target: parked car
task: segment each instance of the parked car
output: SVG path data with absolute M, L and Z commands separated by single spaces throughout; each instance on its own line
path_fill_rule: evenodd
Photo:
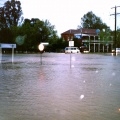
M 119 53 L 120 53 L 120 48 L 116 48 L 116 52 Z
M 81 46 L 80 48 L 80 52 L 88 51 L 86 46 Z
M 66 47 L 65 49 L 65 53 L 80 53 L 80 49 L 79 51 L 78 47 Z
M 120 48 L 116 48 L 116 53 L 120 53 Z M 115 49 L 113 49 L 112 52 L 113 54 L 115 51 Z

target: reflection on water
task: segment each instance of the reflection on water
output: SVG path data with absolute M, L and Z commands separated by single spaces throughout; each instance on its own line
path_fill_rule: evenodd
M 120 56 L 112 56 L 109 54 L 72 54 L 71 65 L 73 67 L 70 67 L 70 54 L 43 53 L 43 63 L 41 66 L 40 59 L 40 54 L 21 54 L 15 55 L 14 63 L 11 63 L 11 55 L 4 55 L 2 59 L 2 63 L 0 65 L 0 120 L 120 120 L 120 82 L 119 78 L 120 68 Z

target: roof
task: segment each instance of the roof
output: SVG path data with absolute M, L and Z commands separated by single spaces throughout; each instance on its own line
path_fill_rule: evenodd
M 80 29 L 75 29 L 77 30 L 73 29 L 70 29 L 62 33 L 61 35 L 66 34 L 86 34 L 93 35 L 97 35 L 96 30 L 97 29 L 90 29 L 86 28 L 82 28 Z

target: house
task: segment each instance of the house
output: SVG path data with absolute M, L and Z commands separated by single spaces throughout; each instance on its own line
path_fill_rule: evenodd
M 98 30 L 94 29 L 80 28 L 82 29 L 78 29 L 74 30 L 76 29 L 71 29 L 66 31 L 61 34 L 61 36 L 64 40 L 69 41 L 75 39 L 73 38 L 78 38 L 78 40 L 80 40 L 84 46 L 86 46 L 89 51 L 92 52 L 111 52 L 113 47 L 113 37 L 109 38 L 111 39 L 107 41 L 105 41 L 103 37 L 103 39 L 100 39 L 99 34 L 100 31 L 97 29 Z

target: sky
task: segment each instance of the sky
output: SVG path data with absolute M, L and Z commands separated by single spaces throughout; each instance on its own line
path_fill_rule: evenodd
M 30 19 L 33 18 L 38 18 L 41 20 L 49 20 L 50 24 L 55 26 L 55 31 L 56 29 L 58 34 L 60 37 L 60 34 L 70 29 L 77 29 L 78 25 L 81 25 L 81 18 L 90 11 L 92 11 L 96 16 L 101 18 L 102 22 L 107 24 L 107 26 L 111 26 L 110 27 L 113 31 L 115 29 L 114 24 L 115 26 L 115 17 L 114 15 L 110 16 L 110 15 L 115 13 L 115 9 L 113 8 L 112 10 L 111 8 L 116 6 L 120 6 L 120 0 L 19 0 L 21 3 L 21 5 L 23 13 L 23 17 L 26 18 Z M 119 27 L 120 29 L 120 15 L 117 15 L 117 27 Z M 117 13 L 120 13 L 120 7 L 117 7 Z

